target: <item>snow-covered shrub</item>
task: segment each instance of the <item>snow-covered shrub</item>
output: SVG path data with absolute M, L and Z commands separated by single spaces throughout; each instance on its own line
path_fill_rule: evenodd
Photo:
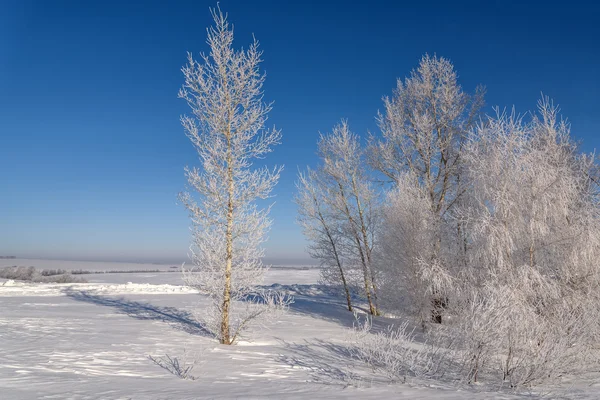
M 66 271 L 63 270 L 53 271 L 49 274 L 44 274 L 44 270 L 40 273 L 35 267 L 14 266 L 12 267 L 7 267 L 0 269 L 0 278 L 4 279 L 19 280 L 40 283 L 86 283 L 86 280 L 72 275 Z
M 418 376 L 423 373 L 427 366 L 426 355 L 423 348 L 414 346 L 414 330 L 410 330 L 407 323 L 402 324 L 398 327 L 390 327 L 382 332 L 372 332 L 372 319 L 367 318 L 362 322 L 356 319 L 355 325 L 348 336 L 347 340 L 351 345 L 350 350 L 353 357 L 367 364 L 375 371 L 383 375 L 391 381 L 405 381 L 408 376 Z
M 199 377 L 198 372 L 194 372 L 194 367 L 201 367 L 205 362 L 202 358 L 202 352 L 189 352 L 184 348 L 182 356 L 178 357 L 167 355 L 156 357 L 151 355 L 147 357 L 154 363 L 174 375 L 182 379 L 189 380 L 195 380 Z
M 61 269 L 45 269 L 41 271 L 41 275 L 44 276 L 63 275 L 69 273 L 65 270 Z
M 35 267 L 14 266 L 12 267 L 7 267 L 0 269 L 0 278 L 5 279 L 31 281 L 34 277 L 36 275 L 36 271 Z
M 405 382 L 411 378 L 439 378 L 445 375 L 450 366 L 458 364 L 451 358 L 454 354 L 454 340 L 445 334 L 445 330 L 439 331 L 432 329 L 425 335 L 419 337 L 416 326 L 411 327 L 411 323 L 407 320 L 397 325 L 389 325 L 383 330 L 373 329 L 372 318 L 368 317 L 361 321 L 355 314 L 356 320 L 345 341 L 348 343 L 348 349 L 353 358 L 366 363 L 378 377 L 382 377 L 391 382 Z

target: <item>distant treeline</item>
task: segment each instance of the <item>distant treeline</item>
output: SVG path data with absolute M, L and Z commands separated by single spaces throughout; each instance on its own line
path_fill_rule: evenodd
M 53 271 L 57 273 L 49 273 L 45 270 L 40 272 L 33 266 L 28 267 L 22 266 L 15 266 L 11 267 L 0 268 L 0 279 L 17 280 L 41 283 L 87 283 L 87 281 L 80 277 L 75 277 L 65 271 Z
M 0 256 L 0 259 L 16 259 L 16 256 Z
M 68 272 L 74 275 L 97 274 L 123 273 L 152 273 L 175 272 L 180 272 L 179 269 L 162 270 L 155 269 L 151 270 L 118 270 L 100 271 L 78 270 L 73 270 Z M 59 270 L 45 270 L 41 272 L 44 274 L 53 275 L 66 273 L 66 270 L 57 269 Z
M 27 267 L 23 266 L 13 266 L 11 267 L 0 268 L 0 279 L 10 279 L 46 283 L 86 283 L 87 281 L 74 275 L 98 274 L 119 273 L 151 273 L 174 272 L 179 272 L 176 266 L 169 270 L 160 270 L 156 269 L 150 270 L 120 270 L 102 271 L 74 270 L 70 271 L 62 269 L 50 269 L 38 270 L 32 266 Z

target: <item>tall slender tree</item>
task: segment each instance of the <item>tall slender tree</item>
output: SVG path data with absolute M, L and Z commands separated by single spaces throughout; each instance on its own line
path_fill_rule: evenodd
M 187 134 L 198 153 L 203 168 L 185 168 L 189 185 L 197 195 L 187 192 L 179 196 L 189 211 L 193 225 L 192 259 L 200 272 L 188 275 L 190 281 L 213 299 L 213 313 L 209 323 L 222 344 L 232 344 L 249 319 L 257 315 L 255 311 L 240 315 L 232 312 L 232 301 L 246 297 L 261 280 L 263 271 L 261 244 L 271 223 L 267 209 L 259 209 L 254 200 L 267 198 L 278 180 L 281 169 L 253 168 L 253 160 L 262 159 L 281 139 L 280 130 L 264 128 L 271 105 L 263 102 L 262 86 L 266 76 L 259 71 L 262 53 L 256 40 L 245 50 L 236 50 L 233 46 L 233 29 L 219 8 L 211 10 L 215 25 L 207 29 L 210 52 L 202 55 L 198 61 L 188 54 L 188 64 L 181 69 L 186 79 L 178 95 L 190 106 L 192 116 L 182 116 L 181 121 Z

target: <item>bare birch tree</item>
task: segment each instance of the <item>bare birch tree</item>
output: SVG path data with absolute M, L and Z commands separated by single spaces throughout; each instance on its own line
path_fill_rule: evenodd
M 190 187 L 198 196 L 186 192 L 180 196 L 189 211 L 193 225 L 192 259 L 199 272 L 187 275 L 189 283 L 197 287 L 213 299 L 213 308 L 209 315 L 209 323 L 221 344 L 232 344 L 250 319 L 257 317 L 260 312 L 255 308 L 240 314 L 231 311 L 234 300 L 247 300 L 261 281 L 264 269 L 261 260 L 263 253 L 261 244 L 271 223 L 267 209 L 259 209 L 254 200 L 267 198 L 278 180 L 281 169 L 253 168 L 253 160 L 262 159 L 281 139 L 280 130 L 264 128 L 271 105 L 263 102 L 262 86 L 266 76 L 259 71 L 262 54 L 255 39 L 246 51 L 233 48 L 233 29 L 220 9 L 212 9 L 214 25 L 207 30 L 210 53 L 201 55 L 198 61 L 188 54 L 188 64 L 181 69 L 186 80 L 178 95 L 186 101 L 192 112 L 192 116 L 182 116 L 181 121 L 187 135 L 196 149 L 202 164 L 201 168 L 186 168 L 186 176 Z
M 362 276 L 362 284 L 371 314 L 375 315 L 379 313 L 377 306 L 377 293 L 376 276 L 373 267 L 373 254 L 377 224 L 377 197 L 366 176 L 364 153 L 357 136 L 351 132 L 346 121 L 342 122 L 334 127 L 331 134 L 322 135 L 318 144 L 318 153 L 322 162 L 322 178 L 327 189 L 325 200 L 331 208 L 335 219 L 342 223 L 344 241 L 343 247 L 347 252 L 347 256 L 353 264 L 359 266 Z
M 319 171 L 308 169 L 306 173 L 300 173 L 297 185 L 298 193 L 294 199 L 298 207 L 298 222 L 302 226 L 304 234 L 310 243 L 308 249 L 310 255 L 320 263 L 322 279 L 329 284 L 339 285 L 341 283 L 345 296 L 348 310 L 353 312 L 350 289 L 350 284 L 344 264 L 346 260 L 344 252 L 343 233 L 339 218 L 336 217 L 326 199 L 327 189 L 321 176 L 319 176 Z
M 446 59 L 426 55 L 421 60 L 418 69 L 403 81 L 399 79 L 393 96 L 384 98 L 385 113 L 378 116 L 382 139 L 371 138 L 370 149 L 370 164 L 381 172 L 397 187 L 400 183 L 417 185 L 426 195 L 425 200 L 436 219 L 435 223 L 441 225 L 451 223 L 458 232 L 457 239 L 461 244 L 462 254 L 466 251 L 463 226 L 450 219 L 449 211 L 460 199 L 465 187 L 460 178 L 461 152 L 468 132 L 476 122 L 483 103 L 483 90 L 479 87 L 474 95 L 470 96 L 463 92 L 452 63 Z M 440 234 L 443 229 L 428 230 L 433 235 L 429 239 L 433 245 L 427 262 L 438 267 L 448 266 L 448 261 L 441 258 L 443 239 Z M 446 300 L 440 295 L 432 296 L 432 320 L 441 322 L 441 310 Z M 398 265 L 398 268 L 411 268 L 407 265 Z M 405 179 L 406 173 L 411 177 L 410 182 Z

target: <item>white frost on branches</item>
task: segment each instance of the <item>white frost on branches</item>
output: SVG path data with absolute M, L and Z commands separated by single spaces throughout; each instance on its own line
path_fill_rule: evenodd
M 502 377 L 514 387 L 537 383 L 598 365 L 596 344 L 600 330 L 599 306 L 600 302 L 600 213 L 597 186 L 589 177 L 594 165 L 593 157 L 579 154 L 570 137 L 569 126 L 558 118 L 558 109 L 545 97 L 539 104 L 539 113 L 528 122 L 514 114 L 499 114 L 473 132 L 463 154 L 469 182 L 469 202 L 458 213 L 470 231 L 467 269 L 460 277 L 463 296 L 457 300 L 456 311 L 461 319 L 464 335 L 471 344 L 470 380 L 474 379 L 485 364 L 502 373 Z
M 394 97 L 385 101 L 386 112 L 380 119 L 384 138 L 370 143 L 371 165 L 387 176 L 392 183 L 384 202 L 377 239 L 376 266 L 380 304 L 384 309 L 419 316 L 422 323 L 432 319 L 445 324 L 426 333 L 434 353 L 444 357 L 435 362 L 424 353 L 417 363 L 403 361 L 409 358 L 412 338 L 401 331 L 369 333 L 366 327 L 358 328 L 359 358 L 391 375 L 417 374 L 420 367 L 443 364 L 450 376 L 459 376 L 467 383 L 487 381 L 514 388 L 553 382 L 566 375 L 596 370 L 600 367 L 600 352 L 597 344 L 600 337 L 600 193 L 598 168 L 593 155 L 581 154 L 571 138 L 569 125 L 560 119 L 559 110 L 545 97 L 539 103 L 537 113 L 524 116 L 502 113 L 474 124 L 480 101 L 479 93 L 470 101 L 461 91 L 450 63 L 443 59 L 425 57 L 417 71 L 404 82 L 400 82 Z
M 473 96 L 464 93 L 458 82 L 458 77 L 451 62 L 445 58 L 424 56 L 416 70 L 403 81 L 399 79 L 393 96 L 384 98 L 385 112 L 378 117 L 382 138 L 370 140 L 370 164 L 390 180 L 392 185 L 384 215 L 386 229 L 382 231 L 383 253 L 379 264 L 383 274 L 381 288 L 389 294 L 387 306 L 395 309 L 409 307 L 419 315 L 423 322 L 431 320 L 442 322 L 442 312 L 446 305 L 446 288 L 449 275 L 464 263 L 466 249 L 465 228 L 454 216 L 453 212 L 465 191 L 465 180 L 461 179 L 462 165 L 461 155 L 468 132 L 476 122 L 483 104 L 483 89 L 479 88 Z M 394 295 L 398 285 L 405 289 L 408 296 Z
M 377 279 L 373 264 L 373 255 L 378 219 L 378 211 L 377 196 L 367 177 L 364 152 L 360 145 L 358 137 L 351 132 L 345 120 L 334 127 L 330 134 L 321 135 L 318 145 L 318 153 L 321 163 L 315 171 L 309 171 L 307 175 L 300 175 L 299 192 L 296 201 L 299 206 L 299 222 L 303 226 L 305 234 L 311 243 L 309 250 L 321 263 L 326 281 L 344 285 L 349 310 L 351 308 L 349 288 L 350 280 L 355 281 L 354 276 L 358 277 L 358 284 L 368 304 L 370 313 L 374 315 L 379 313 L 377 306 Z
M 337 216 L 335 211 L 327 200 L 328 191 L 327 182 L 324 178 L 322 169 L 314 170 L 308 168 L 306 173 L 299 173 L 299 178 L 297 184 L 298 192 L 294 200 L 298 206 L 298 222 L 302 228 L 305 236 L 309 242 L 308 251 L 312 258 L 318 260 L 321 268 L 321 278 L 325 284 L 342 287 L 346 300 L 348 310 L 353 311 L 351 295 L 351 270 L 348 263 L 346 247 L 344 243 L 344 223 Z
M 192 116 L 183 116 L 181 120 L 187 135 L 197 151 L 202 164 L 201 168 L 185 168 L 190 188 L 198 195 L 184 193 L 179 197 L 189 211 L 193 226 L 192 260 L 198 271 L 186 273 L 186 282 L 211 297 L 214 306 L 207 312 L 209 326 L 222 344 L 232 344 L 248 321 L 258 316 L 254 306 L 237 312 L 230 309 L 233 303 L 244 302 L 256 305 L 250 300 L 256 293 L 256 286 L 261 283 L 265 269 L 262 263 L 263 250 L 261 246 L 272 221 L 268 217 L 269 209 L 258 209 L 255 199 L 266 199 L 279 178 L 281 168 L 253 168 L 254 160 L 264 158 L 281 139 L 281 131 L 264 129 L 271 106 L 263 102 L 262 86 L 266 76 L 260 72 L 261 53 L 256 39 L 247 50 L 234 50 L 233 45 L 233 30 L 229 25 L 226 16 L 218 9 L 212 11 L 215 25 L 207 30 L 210 53 L 201 55 L 200 62 L 188 53 L 188 64 L 182 68 L 185 82 L 178 95 L 186 101 L 192 112 Z

